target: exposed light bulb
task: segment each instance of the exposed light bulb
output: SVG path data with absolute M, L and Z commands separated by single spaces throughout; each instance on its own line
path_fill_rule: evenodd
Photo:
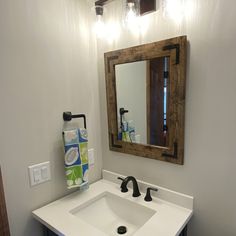
M 164 9 L 164 15 L 175 21 L 177 24 L 181 23 L 183 19 L 185 14 L 184 9 L 184 5 L 182 0 L 165 0 Z
M 127 8 L 125 21 L 128 28 L 129 29 L 131 30 L 137 27 L 138 16 L 137 9 L 135 7 L 135 2 L 128 2 L 127 4 Z
M 94 30 L 98 38 L 103 38 L 105 35 L 105 30 L 106 32 L 105 27 L 105 25 L 102 19 L 102 15 L 97 15 L 97 20 L 94 27 Z
M 127 18 L 126 17 L 127 21 L 127 22 L 131 22 L 135 20 L 136 18 L 136 11 L 134 7 L 136 5 L 133 3 L 128 3 L 128 7 Z

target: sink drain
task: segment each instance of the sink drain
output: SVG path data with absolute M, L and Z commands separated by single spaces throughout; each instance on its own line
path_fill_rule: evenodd
M 127 227 L 123 226 L 119 226 L 117 229 L 117 233 L 120 234 L 125 234 L 127 231 Z

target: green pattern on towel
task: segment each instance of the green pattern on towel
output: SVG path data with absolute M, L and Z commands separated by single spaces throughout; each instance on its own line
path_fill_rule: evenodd
M 73 129 L 71 130 L 67 130 L 63 132 L 63 136 L 65 151 L 65 159 L 66 179 L 68 188 L 80 187 L 88 183 L 88 144 L 87 133 L 86 129 Z

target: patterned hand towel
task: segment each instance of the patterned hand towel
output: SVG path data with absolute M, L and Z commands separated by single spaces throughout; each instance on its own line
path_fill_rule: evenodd
M 88 130 L 80 128 L 82 129 L 76 129 L 68 130 L 63 132 L 64 147 L 65 151 L 65 166 L 66 174 L 67 186 L 68 188 L 81 187 L 87 184 L 88 182 L 88 144 L 87 131 Z

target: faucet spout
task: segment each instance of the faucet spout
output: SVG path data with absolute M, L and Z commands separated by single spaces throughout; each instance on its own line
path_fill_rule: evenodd
M 133 195 L 131 196 L 136 197 L 137 197 L 141 195 L 141 193 L 140 193 L 137 181 L 133 176 L 129 176 L 127 177 L 123 180 L 123 181 L 121 185 L 121 191 L 123 192 L 127 192 L 127 186 L 130 181 L 133 183 Z

